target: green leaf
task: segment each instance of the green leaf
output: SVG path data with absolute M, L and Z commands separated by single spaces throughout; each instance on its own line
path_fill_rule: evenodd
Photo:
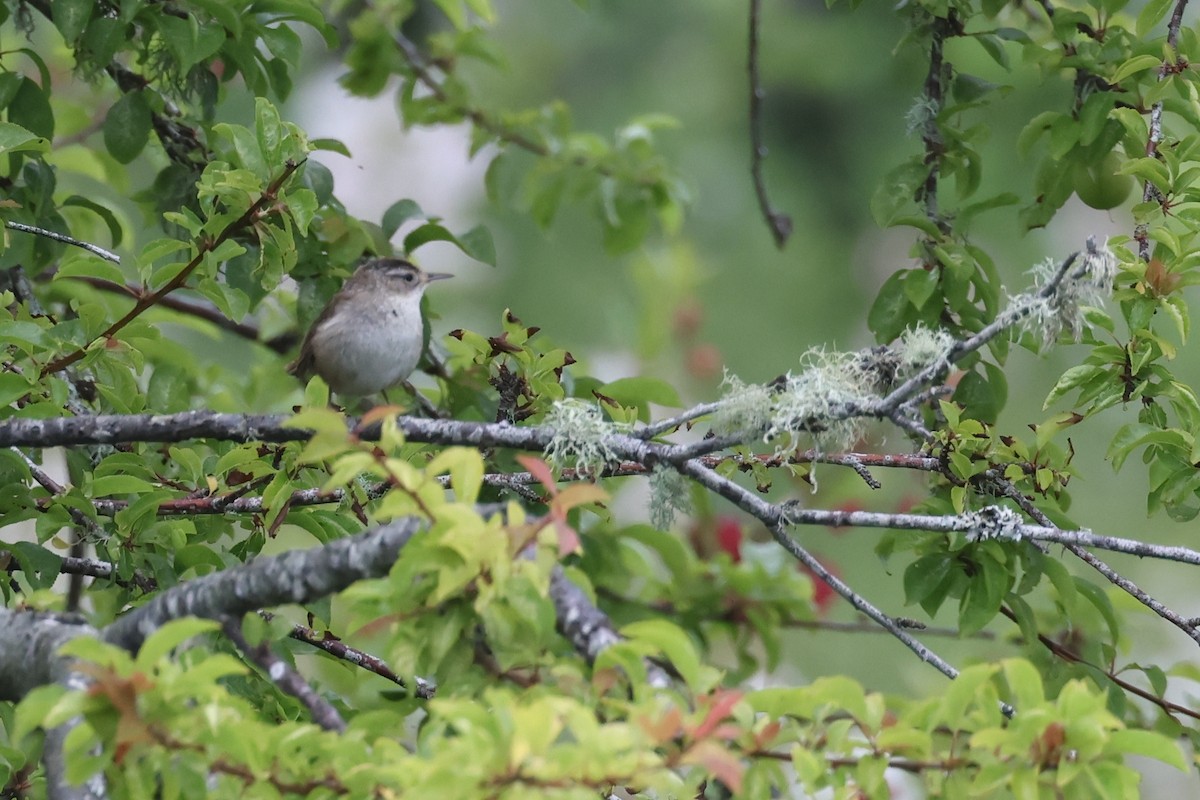
M 443 241 L 451 243 L 461 248 L 457 239 L 450 231 L 440 224 L 433 222 L 426 222 L 405 236 L 403 243 L 403 249 L 406 254 L 410 254 L 423 245 L 435 241 Z
M 975 371 L 968 372 L 962 376 L 952 397 L 955 402 L 962 406 L 968 415 L 980 421 L 994 424 L 1007 399 L 1007 390 L 1003 382 L 1003 374 L 997 369 L 994 374 L 990 369 L 987 378 Z
M 107 475 L 93 479 L 91 487 L 91 493 L 93 497 L 101 497 L 119 494 L 142 494 L 155 488 L 142 478 L 130 475 Z
M 5 372 L 0 374 L 0 407 L 6 407 L 16 400 L 29 393 L 35 386 L 28 377 L 23 374 Z
M 662 379 L 646 376 L 619 379 L 605 385 L 598 390 L 601 394 L 611 397 L 623 405 L 639 406 L 645 403 L 652 403 L 666 407 L 679 408 L 683 405 L 675 388 Z
M 953 559 L 946 553 L 932 553 L 916 560 L 905 569 L 903 580 L 906 604 L 911 605 L 922 601 L 938 588 L 954 569 Z
M 62 201 L 61 205 L 65 207 L 77 207 L 84 208 L 97 214 L 109 229 L 112 247 L 118 247 L 123 239 L 123 229 L 119 221 L 110 208 L 80 195 L 70 195 Z
M 1042 705 L 1046 699 L 1041 675 L 1031 663 L 1023 659 L 1017 658 L 1009 658 L 1001 662 L 1004 676 L 1011 692 L 1010 702 L 1018 709 L 1033 709 Z
M 56 0 L 50 5 L 53 21 L 68 45 L 74 45 L 90 19 L 94 5 L 94 0 Z
M 1170 8 L 1174 5 L 1174 0 L 1149 0 L 1138 14 L 1135 26 L 1137 38 L 1144 39 L 1151 30 L 1158 27 Z
M 390 239 L 407 222 L 414 219 L 426 220 L 427 216 L 416 202 L 410 199 L 403 199 L 393 204 L 384 212 L 381 222 L 385 238 Z
M 846 676 L 829 676 L 815 679 L 809 688 L 815 696 L 821 698 L 823 705 L 828 705 L 831 713 L 844 712 L 856 720 L 865 722 L 869 717 L 865 691 L 861 684 Z
M 101 279 L 109 281 L 120 286 L 125 285 L 126 281 L 124 274 L 116 264 L 89 253 L 78 253 L 72 252 L 64 257 L 60 267 L 53 278 L 59 280 L 72 277 Z
M 888 278 L 880 290 L 868 314 L 868 326 L 875 334 L 877 341 L 881 343 L 891 342 L 907 327 L 910 320 L 912 307 L 904 291 L 904 282 L 906 271 L 898 271 Z
M 45 138 L 38 136 L 20 125 L 7 122 L 0 122 L 0 154 L 12 152 L 30 151 L 39 152 L 50 152 L 50 142 Z
M 1118 430 L 1107 451 L 1106 456 L 1112 463 L 1114 471 L 1118 471 L 1129 454 L 1138 447 L 1154 445 L 1168 448 L 1188 455 L 1194 447 L 1194 438 L 1185 432 L 1177 429 L 1162 429 L 1143 423 L 1129 423 Z
M 222 26 L 209 24 L 201 25 L 195 15 L 186 15 L 182 17 L 162 14 L 155 16 L 160 34 L 170 49 L 175 53 L 180 71 L 185 73 L 195 65 L 215 54 L 225 42 L 226 36 L 225 30 Z
M 489 229 L 483 225 L 479 225 L 458 236 L 458 246 L 470 257 L 494 267 L 496 263 L 496 251 L 492 236 Z
M 110 109 L 104 123 L 103 131 L 105 146 L 113 157 L 122 164 L 130 163 L 140 154 L 148 141 L 152 125 L 152 117 L 150 108 L 142 90 L 125 93 Z
M 26 77 L 21 83 L 8 107 L 8 122 L 22 126 L 38 136 L 50 140 L 54 139 L 55 121 L 47 93 L 32 80 Z
M 682 629 L 664 618 L 645 620 L 628 624 L 621 629 L 621 634 L 632 640 L 640 640 L 650 644 L 659 652 L 663 654 L 687 684 L 694 689 L 699 689 L 702 676 L 702 665 L 694 643 Z
M 136 662 L 140 669 L 147 672 L 161 659 L 181 645 L 198 635 L 218 630 L 220 626 L 216 621 L 191 617 L 183 617 L 166 623 L 146 638 L 138 652 Z
M 58 684 L 48 684 L 33 689 L 22 698 L 16 709 L 9 732 L 10 742 L 19 742 L 36 729 L 45 725 L 45 721 L 51 711 L 68 691 L 65 686 Z
M 1079 595 L 1087 599 L 1100 613 L 1107 625 L 1112 643 L 1121 640 L 1122 632 L 1110 599 L 1104 591 L 1089 581 L 1076 577 L 1076 585 Z
M 1185 773 L 1188 769 L 1188 764 L 1179 745 L 1175 740 L 1155 731 L 1145 730 L 1125 729 L 1110 732 L 1104 747 L 1105 751 L 1116 755 L 1137 755 L 1155 759 L 1175 767 Z
M 1146 54 L 1134 56 L 1126 61 L 1114 72 L 1109 81 L 1115 84 L 1138 72 L 1148 69 L 1162 67 L 1162 57 Z M 1151 2 L 1147 8 L 1155 4 Z
M 1106 372 L 1105 368 L 1097 365 L 1081 364 L 1070 368 L 1061 376 L 1044 401 L 1042 407 L 1045 411 L 1058 399 L 1071 390 L 1089 381 L 1094 377 Z
M 348 158 L 353 157 L 347 146 L 341 140 L 330 138 L 316 138 L 309 141 L 309 146 L 315 151 L 319 150 L 324 151 L 336 152 Z
M 933 270 L 914 269 L 909 271 L 904 280 L 904 293 L 914 307 L 920 309 L 931 296 L 932 297 L 938 286 L 938 278 Z
M 227 653 L 215 653 L 185 670 L 182 677 L 187 680 L 191 686 L 210 686 L 219 680 L 230 676 L 248 674 L 249 670 L 247 666 L 232 655 Z

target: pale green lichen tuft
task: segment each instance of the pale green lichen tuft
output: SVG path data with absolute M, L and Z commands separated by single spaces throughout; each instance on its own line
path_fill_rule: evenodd
M 948 357 L 955 340 L 949 332 L 941 329 L 931 329 L 919 324 L 917 327 L 905 330 L 898 341 L 892 346 L 898 360 L 897 371 L 899 377 L 908 378 L 931 366 L 941 364 L 948 366 Z
M 774 443 L 777 455 L 786 453 L 798 447 L 802 433 L 809 435 L 816 446 L 823 449 L 847 447 L 859 438 L 864 423 L 860 417 L 845 413 L 852 407 L 867 402 L 875 396 L 879 380 L 878 371 L 871 360 L 858 353 L 844 353 L 813 349 L 801 356 L 802 370 L 797 374 L 788 373 L 769 387 L 744 383 L 735 376 L 726 376 L 727 392 L 713 418 L 713 429 L 717 434 L 747 439 L 761 436 L 764 442 Z
M 717 435 L 744 438 L 756 437 L 762 434 L 770 424 L 774 399 L 772 390 L 763 385 L 745 383 L 735 375 L 726 373 L 723 384 L 726 389 L 718 409 L 714 413 L 712 420 L 712 429 Z
M 570 467 L 593 474 L 599 473 L 607 464 L 619 460 L 608 442 L 609 437 L 621 432 L 618 427 L 605 420 L 598 405 L 575 398 L 566 398 L 555 403 L 546 415 L 545 424 L 556 432 L 544 452 L 547 461 L 556 468 Z
M 811 349 L 801 357 L 802 371 L 795 375 L 787 375 L 783 386 L 776 395 L 772 418 L 764 439 L 775 443 L 777 455 L 796 448 L 801 433 L 809 433 L 818 449 L 839 449 L 848 447 L 861 436 L 864 424 L 861 416 L 844 414 L 848 408 L 869 401 L 874 394 L 877 377 L 858 354 Z
M 929 124 L 935 120 L 939 112 L 939 104 L 925 94 L 916 98 L 905 114 L 905 124 L 906 132 L 909 136 L 924 133 Z
M 688 514 L 691 510 L 691 501 L 688 482 L 678 472 L 666 465 L 658 464 L 652 470 L 649 481 L 650 489 L 649 517 L 651 525 L 659 530 L 666 531 L 673 525 L 677 513 Z
M 1019 318 L 1022 328 L 1034 334 L 1043 345 L 1053 344 L 1065 331 L 1072 340 L 1078 340 L 1085 325 L 1083 311 L 1085 307 L 1102 305 L 1111 295 L 1118 266 L 1116 256 L 1106 247 L 1096 248 L 1090 245 L 1076 264 L 1072 266 L 1054 292 L 1044 298 L 1039 292 L 1051 279 L 1059 267 L 1051 260 L 1042 261 L 1032 269 L 1035 280 L 1035 290 L 1011 298 L 1008 313 Z

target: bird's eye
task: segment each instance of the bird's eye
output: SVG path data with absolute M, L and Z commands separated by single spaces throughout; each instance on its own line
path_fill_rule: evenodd
M 415 274 L 411 272 L 407 272 L 403 274 L 403 278 L 406 282 L 411 283 L 415 280 Z

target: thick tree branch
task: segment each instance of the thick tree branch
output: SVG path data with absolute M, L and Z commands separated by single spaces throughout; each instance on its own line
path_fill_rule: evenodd
M 145 638 L 167 622 L 187 615 L 219 620 L 267 607 L 290 603 L 301 604 L 325 597 L 364 579 L 386 575 L 400 551 L 418 529 L 418 519 L 404 518 L 361 534 L 333 541 L 322 547 L 257 559 L 245 565 L 202 577 L 163 591 L 146 604 L 124 615 L 103 631 L 104 640 L 135 652 Z
M 3 633 L 4 646 L 0 646 L 0 700 L 15 702 L 37 687 L 53 683 L 72 689 L 86 689 L 88 679 L 74 669 L 73 659 L 59 655 L 57 650 L 77 636 L 97 636 L 97 631 L 75 617 L 32 611 L 16 611 L 0 608 L 0 629 Z M 52 800 L 99 800 L 108 796 L 103 776 L 93 776 L 77 786 L 66 780 L 67 766 L 63 750 L 65 739 L 81 720 L 75 718 L 47 732 L 43 758 L 47 780 L 47 796 Z
M 583 591 L 566 577 L 561 567 L 556 566 L 552 572 L 549 593 L 555 608 L 557 629 L 590 664 L 605 650 L 622 640 L 614 628 L 610 619 L 591 602 Z M 665 688 L 671 685 L 670 677 L 662 669 L 647 661 L 647 679 L 651 686 Z

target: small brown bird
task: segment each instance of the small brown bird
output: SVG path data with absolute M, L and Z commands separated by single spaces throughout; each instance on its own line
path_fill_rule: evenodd
M 378 258 L 364 263 L 352 274 L 320 313 L 303 339 L 299 355 L 287 368 L 288 373 L 306 379 L 318 373 L 336 394 L 362 397 L 377 393 L 403 382 L 418 364 L 424 345 L 420 302 L 426 286 L 432 281 L 453 277 L 444 273 L 427 273 L 404 259 Z

